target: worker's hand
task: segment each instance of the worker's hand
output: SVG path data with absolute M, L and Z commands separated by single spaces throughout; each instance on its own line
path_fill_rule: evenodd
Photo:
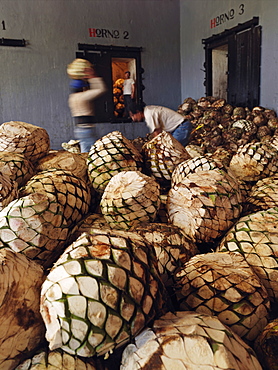
M 93 67 L 89 68 L 85 68 L 84 72 L 85 74 L 85 79 L 90 79 L 96 77 L 97 77 L 97 75 Z
M 162 129 L 155 129 L 152 134 L 152 138 L 153 138 L 159 135 L 162 131 Z

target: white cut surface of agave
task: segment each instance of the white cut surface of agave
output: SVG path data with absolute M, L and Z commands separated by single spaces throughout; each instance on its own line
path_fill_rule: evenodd
M 108 184 L 102 196 L 100 204 L 103 216 L 111 227 L 122 229 L 127 229 L 141 222 L 154 221 L 155 218 L 160 206 L 160 186 L 154 179 L 138 171 L 123 171 L 113 176 L 113 177 Z
M 187 175 L 181 182 L 173 186 L 168 192 L 167 205 L 167 209 L 170 222 L 182 229 L 186 235 L 190 236 L 195 241 L 200 243 L 212 241 L 224 232 L 229 229 L 238 218 L 242 209 L 242 197 L 236 180 L 223 171 L 216 169 L 208 171 L 201 171 Z

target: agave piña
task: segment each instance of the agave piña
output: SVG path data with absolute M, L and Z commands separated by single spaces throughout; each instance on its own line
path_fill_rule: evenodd
M 40 313 L 39 300 L 40 302 L 40 289 L 44 279 L 43 269 L 37 264 L 21 254 L 15 253 L 10 250 L 2 250 L 0 252 L 1 271 L 0 276 L 0 341 L 0 368 L 4 370 L 13 370 L 18 363 L 35 349 L 44 340 L 45 328 Z
M 231 159 L 229 167 L 236 177 L 237 178 L 244 181 L 257 181 L 265 177 L 269 177 L 276 173 L 278 166 L 278 150 L 272 145 L 269 143 L 258 142 L 254 143 L 248 143 L 239 147 L 238 151 L 234 155 Z
M 51 270 L 42 286 L 41 299 L 41 311 L 46 327 L 46 337 L 51 350 L 61 348 L 68 353 L 86 357 L 90 357 L 94 355 L 106 355 L 115 348 L 126 344 L 136 335 L 157 315 L 162 311 L 164 303 L 163 299 L 164 289 L 157 270 L 157 263 L 151 248 L 144 239 L 137 234 L 129 232 L 109 230 L 104 231 L 92 229 L 90 233 L 84 233 L 73 243 L 64 252 Z
M 237 220 L 241 214 L 242 206 L 242 200 L 241 193 L 236 180 L 225 172 L 217 169 L 206 171 L 201 171 L 187 175 L 182 181 L 172 187 L 169 191 L 167 201 L 167 209 L 170 222 L 179 227 L 189 236 L 198 243 L 209 243 L 213 242 L 224 234 Z
M 34 167 L 31 161 L 26 158 L 23 154 L 6 152 L 7 151 L 0 151 L 0 170 L 2 174 L 9 176 L 10 180 L 16 181 L 19 188 L 25 184 L 35 173 Z
M 216 250 L 222 252 L 230 251 L 240 253 L 256 273 L 267 290 L 271 301 L 277 301 L 278 297 L 278 260 L 277 256 L 278 252 L 278 233 L 277 229 L 278 215 L 278 208 L 270 208 L 270 209 L 250 214 L 240 218 L 222 239 Z
M 257 276 L 239 253 L 207 253 L 192 257 L 180 270 L 176 275 L 177 282 L 175 287 L 179 308 L 185 310 L 194 310 L 197 312 L 217 316 L 222 323 L 228 326 L 237 334 L 250 342 L 256 339 L 268 322 L 268 317 L 270 306 L 270 301 L 267 292 L 265 288 Z
M 112 177 L 122 171 L 141 171 L 143 164 L 143 158 L 131 141 L 129 140 L 118 131 L 113 131 L 96 141 L 89 151 L 87 160 L 88 170 L 88 174 L 93 187 L 98 193 L 102 194 Z
M 172 187 L 182 181 L 188 174 L 197 172 L 202 171 L 208 171 L 214 169 L 221 168 L 219 169 L 224 168 L 222 164 L 220 162 L 213 159 L 208 156 L 199 156 L 187 160 L 178 164 L 173 171 L 171 179 L 171 187 Z
M 41 158 L 47 154 L 50 148 L 50 139 L 48 134 L 46 130 L 38 126 L 32 124 L 19 121 L 9 121 L 1 124 L 0 129 L 0 151 L 5 151 L 23 154 L 30 162 L 34 163 Z
M 277 207 L 278 205 L 278 177 L 274 176 L 270 177 L 267 177 L 263 179 L 259 180 L 254 184 L 250 190 L 246 199 L 246 202 L 244 206 L 245 210 L 245 213 L 254 213 L 260 210 L 266 210 L 270 208 Z
M 111 228 L 123 229 L 128 230 L 132 227 L 138 225 L 142 222 L 154 222 L 160 206 L 160 186 L 153 178 L 146 175 L 139 171 L 121 171 L 112 178 L 106 187 L 101 199 L 100 204 L 101 211 L 105 219 Z
M 178 369 L 203 370 L 207 369 L 214 370 L 224 370 L 228 369 L 243 370 L 263 370 L 254 352 L 246 343 L 231 330 L 220 322 L 217 317 L 193 312 L 185 312 L 168 313 L 156 321 L 151 328 L 145 330 L 135 338 L 134 344 L 129 344 L 123 352 L 122 359 L 121 370 L 149 370 L 158 369 L 169 370 Z
M 190 156 L 184 147 L 169 133 L 163 130 L 162 132 L 151 140 L 145 143 L 142 148 L 144 156 L 146 166 L 148 170 L 148 174 L 155 177 L 158 182 L 163 186 L 169 186 L 171 181 L 172 174 L 176 166 L 180 163 L 190 158 Z
M 254 345 L 254 348 L 259 359 L 265 370 L 277 370 L 277 362 L 278 340 L 278 319 L 274 319 L 269 322 L 265 327 L 261 334 L 257 338 Z
M 10 176 L 0 172 L 0 210 L 1 210 L 7 206 L 12 201 L 18 197 L 18 183 L 14 180 L 11 179 Z
M 40 172 L 33 176 L 20 191 L 20 195 L 21 197 L 38 192 L 43 193 L 54 198 L 58 204 L 60 204 L 63 210 L 61 215 L 64 223 L 71 227 L 77 222 L 81 220 L 89 211 L 91 200 L 91 189 L 85 180 L 76 176 L 71 172 L 60 169 L 49 169 Z
M 57 350 L 51 351 L 47 348 L 38 351 L 32 356 L 27 359 L 14 369 L 15 370 L 70 370 L 98 370 L 98 369 L 95 359 L 83 359 L 73 355 L 71 355 L 61 350 Z
M 39 172 L 51 169 L 59 169 L 67 171 L 79 178 L 81 178 L 86 182 L 88 181 L 87 166 L 86 159 L 80 154 L 70 152 L 61 150 L 62 151 L 54 151 L 45 156 L 39 160 L 36 164 L 36 171 Z
M 15 200 L 9 203 L 0 213 L 0 239 L 5 245 L 0 248 L 7 247 L 16 252 L 23 254 L 27 257 L 48 268 L 61 253 L 68 238 L 69 228 L 64 222 L 63 213 L 63 208 L 57 202 L 55 198 L 42 193 L 37 192 Z
M 198 253 L 198 250 L 196 245 L 190 238 L 183 234 L 181 229 L 171 224 L 155 223 L 143 223 L 134 227 L 134 231 L 142 236 L 153 246 L 158 262 L 158 269 L 165 286 L 173 286 L 173 279 L 175 272 L 187 262 L 190 258 Z

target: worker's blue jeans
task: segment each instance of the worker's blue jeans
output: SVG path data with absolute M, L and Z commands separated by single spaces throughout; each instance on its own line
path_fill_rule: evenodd
M 184 146 L 185 146 L 188 144 L 190 135 L 192 130 L 192 125 L 190 121 L 184 121 L 186 122 L 182 122 L 172 133 L 171 131 L 172 136 L 176 139 Z
M 80 125 L 75 126 L 74 131 L 74 135 L 75 139 L 80 141 L 80 147 L 81 153 L 88 152 L 89 152 L 91 147 L 95 142 L 98 139 L 95 135 L 95 126 L 93 123 L 92 126 L 88 127 L 83 127 Z

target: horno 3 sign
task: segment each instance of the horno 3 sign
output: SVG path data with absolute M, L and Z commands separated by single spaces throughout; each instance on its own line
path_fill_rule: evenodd
M 244 4 L 240 4 L 238 8 L 239 9 L 233 9 L 233 8 L 224 13 L 218 15 L 210 20 L 210 28 L 214 28 L 226 22 L 234 19 L 236 15 L 243 15 L 245 10 Z

